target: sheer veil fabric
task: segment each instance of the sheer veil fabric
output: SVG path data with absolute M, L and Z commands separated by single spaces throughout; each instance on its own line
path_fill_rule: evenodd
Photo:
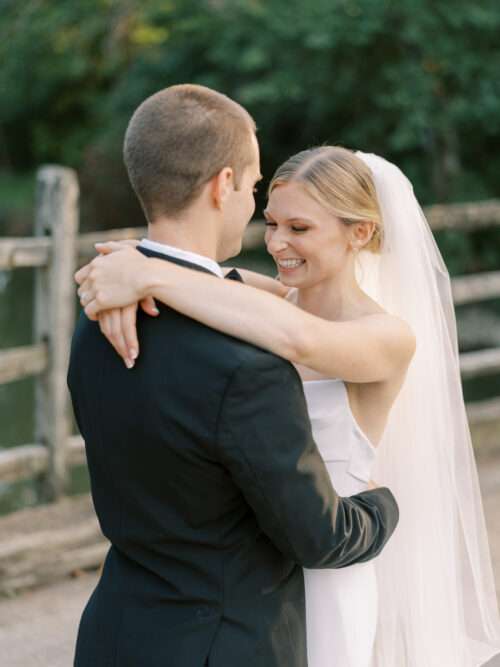
M 412 184 L 397 167 L 377 155 L 356 152 L 372 171 L 381 211 L 384 229 L 381 253 L 361 252 L 358 257 L 356 272 L 361 287 L 385 309 L 408 322 L 416 335 L 417 348 L 402 389 L 393 407 L 380 445 L 373 475 L 377 483 L 391 487 L 400 507 L 400 522 L 394 535 L 376 562 L 380 601 L 374 667 L 473 667 L 481 665 L 500 651 L 500 624 L 487 535 L 476 468 L 461 386 L 456 325 L 449 275 L 431 231 L 413 192 Z

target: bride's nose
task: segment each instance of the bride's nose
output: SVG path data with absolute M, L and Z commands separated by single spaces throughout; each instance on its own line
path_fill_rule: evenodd
M 277 231 L 274 231 L 267 240 L 267 249 L 270 254 L 275 254 L 281 251 L 286 249 L 288 245 L 288 241 L 282 234 Z

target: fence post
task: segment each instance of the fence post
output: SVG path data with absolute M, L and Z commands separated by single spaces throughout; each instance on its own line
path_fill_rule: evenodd
M 76 173 L 70 169 L 58 166 L 46 165 L 37 170 L 36 189 L 35 236 L 49 236 L 52 241 L 48 266 L 35 269 L 34 310 L 34 343 L 44 342 L 47 346 L 49 363 L 46 371 L 35 378 L 35 441 L 47 445 L 49 452 L 49 465 L 42 489 L 44 500 L 56 500 L 65 494 L 68 484 L 67 444 L 72 428 L 72 424 L 66 380 L 71 335 L 74 327 L 75 311 L 75 285 L 73 277 L 76 265 L 76 241 L 79 224 L 78 200 L 79 190 Z

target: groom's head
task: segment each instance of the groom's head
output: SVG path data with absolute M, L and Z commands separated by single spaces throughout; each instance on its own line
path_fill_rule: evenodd
M 254 120 L 244 108 L 226 96 L 203 86 L 184 84 L 169 87 L 149 97 L 137 108 L 128 125 L 124 145 L 124 159 L 132 185 L 140 201 L 149 223 L 164 219 L 182 219 L 193 206 L 215 218 L 220 232 L 218 254 L 229 256 L 239 253 L 243 232 L 255 209 L 253 192 L 256 181 L 260 179 L 259 154 Z

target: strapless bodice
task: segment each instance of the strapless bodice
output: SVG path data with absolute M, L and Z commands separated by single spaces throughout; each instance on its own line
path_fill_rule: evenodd
M 335 488 L 340 495 L 351 495 L 366 489 L 376 457 L 376 449 L 356 421 L 350 407 L 347 389 L 343 381 L 339 379 L 326 379 L 324 380 L 304 381 L 303 386 L 314 438 L 320 452 L 325 462 Z

